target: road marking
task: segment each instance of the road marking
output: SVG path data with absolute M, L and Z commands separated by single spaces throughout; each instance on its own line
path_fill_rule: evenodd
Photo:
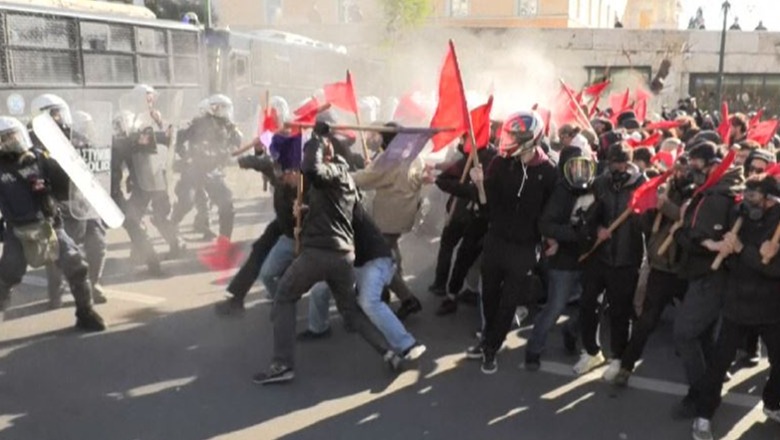
M 103 287 L 103 291 L 109 299 L 116 299 L 124 301 L 138 303 L 148 305 L 154 305 L 162 303 L 166 301 L 166 298 L 119 290 Z M 22 284 L 35 287 L 47 288 L 48 284 L 47 279 L 44 277 L 32 275 L 25 275 L 22 280 Z M 64 296 L 64 298 L 72 299 L 72 295 L 69 294 Z M 40 303 L 48 302 L 45 300 Z

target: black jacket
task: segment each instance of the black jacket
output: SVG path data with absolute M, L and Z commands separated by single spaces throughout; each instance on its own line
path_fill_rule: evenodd
M 646 177 L 632 164 L 629 169 L 631 176 L 627 183 L 616 189 L 612 181 L 611 175 L 608 171 L 596 178 L 592 186 L 595 201 L 588 215 L 588 222 L 590 231 L 594 236 L 598 227 L 606 228 L 626 210 L 634 191 L 646 181 Z M 592 258 L 598 258 L 609 267 L 633 267 L 637 268 L 641 265 L 644 254 L 643 238 L 641 220 L 635 215 L 631 215 L 612 235 L 611 239 L 601 245 Z
M 465 155 L 449 167 L 436 178 L 435 184 L 442 191 L 451 195 L 446 206 L 448 214 L 450 212 L 452 204 L 456 203 L 453 214 L 453 221 L 463 220 L 464 221 L 469 221 L 473 215 L 478 215 L 482 212 L 479 205 L 478 198 L 475 186 L 471 180 L 470 176 L 467 176 L 464 183 L 460 183 L 464 168 L 468 160 L 468 155 Z M 496 150 L 492 148 L 478 149 L 477 156 L 481 165 L 485 170 L 496 155 Z
M 55 225 L 59 223 L 59 217 L 51 196 L 51 170 L 59 166 L 44 152 L 33 149 L 21 159 L 0 159 L 0 212 L 4 221 L 13 226 L 19 226 L 28 224 L 48 218 L 54 219 Z M 44 180 L 44 188 L 34 189 L 34 183 L 39 180 Z
M 744 179 L 741 167 L 735 167 L 726 172 L 714 186 L 694 196 L 686 210 L 682 227 L 677 230 L 674 237 L 682 252 L 680 276 L 689 279 L 696 279 L 711 273 L 711 265 L 717 254 L 700 245 L 704 240 L 709 239 L 720 241 L 736 219 L 734 207 L 736 202 L 736 198 L 743 188 Z
M 583 244 L 584 215 L 593 199 L 592 193 L 578 193 L 569 186 L 564 179 L 560 178 L 539 219 L 539 229 L 544 237 L 553 239 L 558 242 L 558 251 L 552 256 L 548 257 L 548 268 L 556 270 L 578 270 L 582 267 L 578 261 L 580 255 L 585 251 Z
M 524 169 L 519 159 L 498 156 L 493 159 L 486 171 L 484 184 L 486 193 L 489 224 L 488 233 L 503 240 L 522 246 L 535 246 L 540 243 L 541 237 L 538 224 L 543 208 L 553 192 L 557 178 L 556 168 L 541 149 L 537 148 L 537 157 Z
M 355 258 L 354 267 L 360 267 L 372 260 L 380 258 L 392 258 L 392 251 L 381 232 L 363 206 L 359 201 L 355 206 L 353 217 L 353 226 L 355 237 Z
M 686 188 L 680 188 L 673 180 L 665 185 L 667 200 L 659 209 L 650 209 L 643 218 L 646 243 L 647 258 L 651 268 L 665 272 L 674 273 L 680 273 L 680 249 L 675 243 L 662 255 L 658 255 L 658 250 L 669 235 L 673 224 L 680 219 L 680 210 L 685 198 Z M 656 216 L 661 213 L 661 220 L 659 229 L 655 234 L 652 230 Z
M 776 205 L 766 212 L 763 219 L 754 222 L 745 217 L 739 236 L 744 246 L 740 253 L 729 257 L 726 263 L 729 269 L 728 284 L 725 295 L 723 312 L 726 317 L 740 324 L 753 325 L 774 324 L 780 322 L 780 256 L 775 256 L 767 265 L 763 264 L 759 250 L 762 243 L 771 239 L 780 219 L 780 206 Z
M 349 167 L 344 159 L 336 155 L 330 163 L 324 163 L 322 159 L 322 145 L 320 140 L 314 137 L 305 143 L 301 169 L 304 174 L 308 193 L 308 209 L 302 225 L 302 244 L 304 248 L 308 247 L 347 252 L 354 251 L 354 233 L 352 225 L 354 206 L 357 200 L 357 188 L 349 173 Z
M 279 180 L 274 171 L 274 164 L 270 156 L 266 154 L 259 155 L 250 155 L 239 158 L 239 166 L 242 168 L 251 168 L 263 174 L 274 188 L 273 195 L 273 202 L 276 218 L 283 234 L 290 238 L 294 238 L 295 218 L 293 211 L 293 206 L 297 196 L 297 188 L 284 184 Z

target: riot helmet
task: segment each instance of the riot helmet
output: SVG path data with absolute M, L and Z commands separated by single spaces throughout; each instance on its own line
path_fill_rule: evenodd
M 48 113 L 61 129 L 66 130 L 70 128 L 73 122 L 69 106 L 61 97 L 53 94 L 43 94 L 33 99 L 31 103 L 32 116 L 34 117 L 48 111 Z
M 18 157 L 31 149 L 32 143 L 29 136 L 28 131 L 20 121 L 14 118 L 13 117 L 0 117 L 0 156 L 5 157 Z
M 233 104 L 231 99 L 225 95 L 221 94 L 214 94 L 209 99 L 209 113 L 214 117 L 227 120 L 232 120 L 233 116 Z

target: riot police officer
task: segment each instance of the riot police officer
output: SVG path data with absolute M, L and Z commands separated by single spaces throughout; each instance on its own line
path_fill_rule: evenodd
M 210 97 L 207 113 L 195 118 L 188 127 L 179 134 L 179 144 L 177 148 L 187 168 L 188 183 L 182 182 L 176 189 L 177 202 L 170 220 L 175 224 L 179 224 L 187 213 L 193 208 L 194 196 L 198 183 L 202 183 L 211 202 L 217 205 L 219 217 L 219 235 L 229 239 L 232 234 L 235 213 L 232 198 L 232 193 L 226 184 L 222 169 L 230 156 L 230 152 L 240 145 L 242 134 L 232 121 L 233 111 L 233 103 L 227 96 L 218 94 Z
M 81 194 L 64 171 L 56 162 L 52 162 L 52 166 L 50 175 L 52 190 L 51 194 L 58 207 L 66 233 L 83 249 L 88 267 L 89 280 L 92 285 L 93 301 L 99 305 L 107 301 L 100 284 L 106 253 L 106 229 L 99 217 L 89 206 Z M 63 99 L 53 94 L 44 94 L 32 100 L 31 107 L 34 116 L 46 112 L 50 115 L 86 161 L 92 146 L 88 136 L 73 129 L 73 121 L 69 107 Z M 64 287 L 62 272 L 53 264 L 46 264 L 48 291 L 51 308 L 59 308 Z M 44 147 L 31 132 L 34 148 L 44 151 Z M 90 118 L 85 113 L 83 118 Z
M 150 241 L 143 224 L 143 218 L 150 206 L 152 211 L 151 222 L 158 230 L 169 246 L 168 258 L 177 258 L 184 249 L 178 236 L 175 227 L 168 218 L 171 210 L 171 205 L 167 190 L 166 169 L 167 149 L 157 141 L 164 140 L 165 134 L 155 132 L 155 126 L 162 127 L 161 118 L 152 104 L 148 104 L 148 115 L 144 112 L 139 114 L 121 113 L 114 123 L 114 135 L 112 156 L 112 196 L 122 203 L 126 216 L 124 226 L 130 237 L 134 249 L 144 259 L 151 274 L 157 276 L 162 275 L 159 258 Z M 130 197 L 125 201 L 120 187 L 125 166 L 128 171 L 127 187 Z M 152 92 L 147 92 L 145 98 L 148 103 Z
M 86 331 L 102 331 L 107 327 L 101 316 L 92 308 L 91 287 L 88 277 L 88 267 L 80 250 L 64 230 L 51 195 L 51 179 L 52 161 L 45 153 L 33 150 L 31 141 L 25 128 L 18 120 L 8 117 L 0 117 L 0 208 L 6 227 L 2 255 L 0 259 L 0 320 L 9 301 L 12 287 L 20 283 L 28 265 L 38 267 L 53 262 L 61 269 L 69 283 L 76 303 L 76 327 Z

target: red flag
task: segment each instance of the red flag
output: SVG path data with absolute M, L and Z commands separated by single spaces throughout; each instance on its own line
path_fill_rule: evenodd
M 647 103 L 648 105 L 647 99 L 642 99 L 636 103 L 634 109 L 636 116 L 637 121 L 641 124 L 646 120 L 647 110 Z
M 724 101 L 721 108 L 721 121 L 717 129 L 717 131 L 721 138 L 723 144 L 730 145 L 730 139 L 731 125 L 730 120 L 728 103 Z
M 582 105 L 583 103 L 583 93 L 581 90 L 580 92 L 576 94 L 574 99 L 575 101 L 578 105 Z
M 584 94 L 590 96 L 599 97 L 606 89 L 610 85 L 610 81 L 608 80 L 603 82 L 590 85 L 583 90 Z
M 551 110 L 551 121 L 558 127 L 567 124 L 575 124 L 579 125 L 578 112 L 578 104 L 573 96 L 573 92 L 565 83 L 561 83 L 561 89 L 553 104 L 553 108 Z
M 600 100 L 600 96 L 596 96 L 596 97 L 593 101 L 591 109 L 589 111 L 588 117 L 591 118 L 595 115 L 598 110 L 598 105 Z
M 487 147 L 490 137 L 490 114 L 492 109 L 493 97 L 492 94 L 488 99 L 487 103 L 472 110 L 470 114 L 472 122 L 472 126 L 478 150 Z M 464 151 L 467 155 L 471 150 L 471 139 L 467 138 L 464 148 Z
M 776 164 L 774 164 L 768 167 L 765 172 L 767 175 L 772 176 L 776 178 L 780 177 L 780 163 Z
M 629 205 L 635 214 L 641 214 L 652 208 L 656 207 L 658 198 L 658 189 L 669 177 L 672 173 L 672 169 L 663 174 L 653 178 L 644 183 L 633 192 Z
M 676 121 L 667 121 L 666 120 L 648 124 L 645 128 L 647 131 L 654 130 L 666 130 L 679 127 L 680 123 Z
M 437 108 L 430 124 L 431 128 L 451 128 L 455 130 L 438 132 L 432 139 L 433 147 L 432 151 L 437 152 L 454 140 L 468 131 L 468 120 L 469 116 L 463 86 L 453 42 L 450 40 L 448 51 L 441 72 L 439 84 L 439 99 Z
M 621 93 L 613 94 L 609 96 L 609 103 L 614 115 L 618 115 L 628 108 L 630 99 L 630 89 L 626 89 L 625 93 Z
M 357 102 L 352 81 L 351 73 L 347 70 L 347 77 L 345 82 L 338 82 L 325 85 L 323 90 L 325 96 L 326 102 L 331 103 L 334 107 L 356 114 L 358 113 Z
M 271 107 L 264 112 L 264 117 L 262 123 L 262 132 L 275 132 L 279 130 L 278 117 L 277 112 L 275 108 Z
M 764 108 L 761 108 L 754 116 L 754 117 L 750 119 L 748 127 L 751 129 L 759 124 L 764 113 Z
M 668 151 L 662 151 L 654 155 L 651 160 L 651 164 L 658 166 L 660 166 L 662 170 L 667 170 L 674 166 L 675 158 L 675 154 Z
M 401 97 L 392 117 L 393 121 L 404 121 L 408 120 L 413 121 L 423 120 L 428 118 L 428 112 L 420 105 L 417 102 L 414 98 L 414 92 L 408 92 Z
M 314 96 L 308 100 L 300 107 L 293 112 L 295 116 L 301 117 L 302 116 L 307 115 L 317 110 L 320 106 L 318 101 Z
M 748 140 L 753 140 L 760 144 L 762 147 L 769 143 L 777 133 L 779 121 L 774 119 L 759 123 L 748 131 L 747 136 Z
M 657 143 L 661 140 L 662 135 L 660 132 L 656 132 L 656 133 L 643 140 L 637 141 L 630 139 L 626 143 L 633 148 L 646 147 L 655 147 Z
M 198 252 L 198 258 L 203 265 L 210 270 L 215 271 L 222 271 L 231 269 L 238 266 L 243 257 L 242 249 L 237 244 L 231 243 L 227 237 L 219 236 L 215 244 L 209 246 L 203 249 Z
M 718 166 L 712 171 L 703 185 L 702 185 L 694 191 L 694 196 L 715 185 L 729 169 L 733 163 L 736 156 L 736 149 L 731 149 L 727 155 Z
M 653 96 L 654 95 L 650 92 L 641 87 L 640 87 L 636 89 L 635 93 L 635 97 L 636 101 L 643 101 L 641 100 L 649 101 Z

